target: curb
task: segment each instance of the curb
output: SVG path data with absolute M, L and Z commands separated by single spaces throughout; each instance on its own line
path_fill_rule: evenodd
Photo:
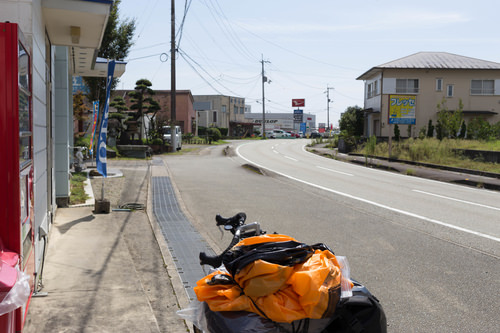
M 146 208 L 145 211 L 161 253 L 165 264 L 167 272 L 173 287 L 179 310 L 187 308 L 190 303 L 189 297 L 179 274 L 176 266 L 168 246 L 168 244 L 165 239 L 153 212 L 153 204 L 152 199 L 153 197 L 151 181 L 153 176 L 153 171 L 154 165 L 148 160 L 148 187 Z M 187 332 L 194 333 L 192 325 L 190 325 L 184 320 Z M 164 167 L 169 175 L 170 177 L 169 171 L 165 164 L 160 167 Z

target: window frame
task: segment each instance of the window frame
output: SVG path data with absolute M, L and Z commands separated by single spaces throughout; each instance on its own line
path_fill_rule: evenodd
M 420 84 L 419 79 L 412 79 L 396 78 L 396 85 L 395 90 L 396 88 L 396 94 L 419 94 Z M 404 87 L 401 87 L 401 84 L 398 87 L 398 83 L 403 83 L 401 82 L 405 82 Z M 409 82 L 413 82 L 413 87 L 409 89 Z M 415 84 L 416 82 L 416 86 L 415 88 Z
M 454 97 L 454 85 L 452 84 L 448 84 L 446 87 L 446 97 L 451 98 L 449 97 Z M 451 92 L 450 90 L 451 88 Z
M 495 94 L 495 80 L 493 79 L 473 79 L 471 80 L 470 91 L 470 95 L 477 96 L 490 96 Z M 492 82 L 492 87 L 490 91 L 490 89 L 486 90 L 485 86 L 485 82 Z M 476 82 L 480 82 L 482 87 L 478 88 L 473 88 L 473 83 Z
M 443 91 L 443 79 L 441 78 L 437 78 L 436 81 L 436 91 L 440 92 Z
M 378 80 L 376 80 L 368 84 L 367 85 L 367 99 L 369 99 L 379 95 L 378 90 Z

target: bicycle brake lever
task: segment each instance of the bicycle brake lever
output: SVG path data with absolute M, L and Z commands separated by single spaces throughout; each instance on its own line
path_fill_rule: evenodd
M 219 231 L 220 229 L 221 235 L 221 239 L 223 239 L 224 234 L 223 230 L 219 224 L 218 227 Z

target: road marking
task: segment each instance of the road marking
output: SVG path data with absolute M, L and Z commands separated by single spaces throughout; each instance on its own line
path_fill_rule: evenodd
M 294 158 L 284 155 L 283 154 L 284 157 L 293 161 L 298 162 L 298 160 Z
M 318 168 L 329 171 L 345 175 L 349 176 L 353 176 L 353 174 L 351 174 L 339 171 L 333 169 L 327 168 L 320 166 L 315 166 Z
M 468 201 L 458 199 L 440 195 L 428 192 L 417 190 L 412 190 L 412 191 L 437 197 L 441 198 L 458 202 L 465 203 L 471 205 L 473 205 L 489 209 L 500 211 L 500 208 L 495 207 L 481 204 L 476 203 Z
M 498 192 L 482 188 L 477 188 L 466 186 L 456 184 L 447 182 L 439 181 L 431 179 L 409 176 L 405 174 L 395 173 L 390 173 L 392 177 L 412 177 L 422 182 L 439 183 L 444 186 L 457 188 L 463 191 L 470 191 L 468 192 L 476 191 L 489 192 L 497 194 Z M 355 168 L 363 169 L 363 172 L 381 173 L 387 174 L 387 171 L 381 170 L 374 168 L 367 168 L 367 167 L 351 163 L 349 164 Z M 318 159 L 325 160 L 325 157 L 316 154 L 307 150 L 305 145 L 302 146 L 302 151 Z M 346 163 L 345 161 L 341 162 L 334 159 L 326 159 L 333 162 Z
M 236 152 L 238 156 L 249 163 L 251 163 L 261 168 L 265 169 L 295 181 L 311 186 L 342 196 L 355 200 L 359 201 L 381 208 L 385 209 L 404 215 L 416 218 L 435 224 L 450 228 L 456 230 L 471 234 L 484 238 L 492 240 L 500 243 L 500 238 L 468 229 L 457 226 L 416 214 L 402 210 L 382 204 L 335 190 L 316 184 L 306 181 L 300 179 L 269 168 L 258 164 L 242 156 L 239 151 L 240 148 L 251 143 L 245 143 L 247 144 L 240 145 L 236 148 Z

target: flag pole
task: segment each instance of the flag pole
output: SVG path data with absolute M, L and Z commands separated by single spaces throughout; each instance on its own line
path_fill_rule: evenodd
M 106 86 L 106 99 L 102 114 L 102 119 L 100 129 L 99 138 L 97 146 L 96 161 L 96 169 L 102 176 L 101 198 L 100 202 L 96 200 L 95 212 L 99 213 L 103 212 L 108 214 L 110 211 L 110 205 L 109 201 L 104 199 L 104 180 L 107 176 L 107 151 L 106 147 L 107 139 L 108 114 L 109 108 L 110 93 L 113 79 L 115 64 L 114 60 L 108 61 L 108 72 Z

